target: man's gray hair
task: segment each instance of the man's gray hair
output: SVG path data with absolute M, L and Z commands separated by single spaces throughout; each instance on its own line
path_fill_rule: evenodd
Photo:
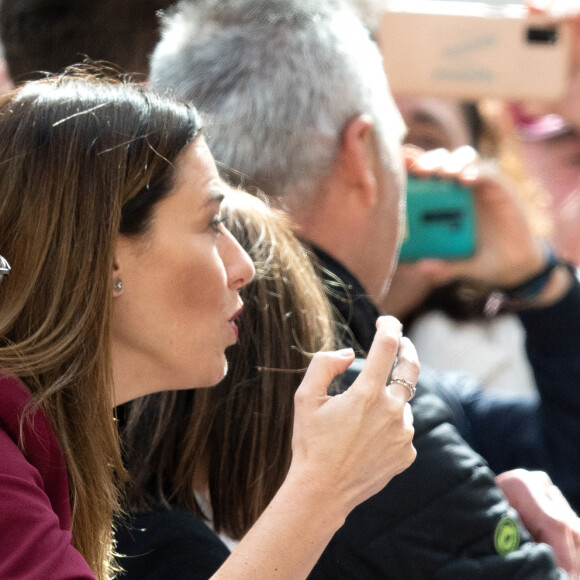
M 169 88 L 179 97 L 190 101 L 205 115 L 208 142 L 217 162 L 232 170 L 229 177 L 238 172 L 245 176 L 244 185 L 259 187 L 270 195 L 283 195 L 287 190 L 309 197 L 330 170 L 345 126 L 359 114 L 368 114 L 374 122 L 385 163 L 390 167 L 395 152 L 388 144 L 401 139 L 403 126 L 389 91 L 378 48 L 350 6 L 337 0 L 198 0 L 181 2 L 162 19 L 162 38 L 152 56 L 150 82 L 159 88 Z

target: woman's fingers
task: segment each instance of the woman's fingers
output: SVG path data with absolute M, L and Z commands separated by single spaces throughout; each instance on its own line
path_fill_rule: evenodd
M 415 393 L 416 385 L 420 370 L 419 362 L 416 350 L 411 341 L 407 337 L 402 337 L 400 342 L 399 351 L 396 364 L 393 369 L 390 382 L 387 386 L 388 392 L 395 398 L 404 400 L 406 402 L 411 400 Z
M 306 401 L 315 401 L 319 403 L 323 401 L 326 397 L 328 388 L 332 380 L 339 374 L 343 373 L 354 360 L 354 351 L 349 348 L 337 351 L 321 352 L 315 354 L 308 368 L 304 378 L 296 393 L 296 398 Z
M 381 317 L 377 322 L 377 331 L 365 365 L 359 376 L 347 391 L 334 397 L 327 396 L 327 389 L 332 378 L 346 369 L 353 359 L 352 350 L 333 353 L 320 353 L 314 357 L 303 383 L 296 392 L 294 422 L 292 471 L 312 485 L 331 486 L 338 502 L 343 501 L 348 510 L 377 492 L 395 476 L 411 464 L 417 455 L 412 443 L 414 433 L 411 407 L 407 403 L 410 393 L 403 380 L 414 386 L 418 377 L 419 365 L 414 347 L 407 339 L 401 339 L 401 323 L 393 317 Z M 386 383 L 393 367 L 400 381 L 387 387 Z
M 367 357 L 364 367 L 359 376 L 350 389 L 354 390 L 361 389 L 370 394 L 376 394 L 385 387 L 398 353 L 402 334 L 402 328 L 400 322 L 395 318 L 391 316 L 383 316 L 377 320 L 375 336 Z

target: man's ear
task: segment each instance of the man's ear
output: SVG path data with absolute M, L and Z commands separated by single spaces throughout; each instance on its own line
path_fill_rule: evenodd
M 356 117 L 345 126 L 342 133 L 337 159 L 338 169 L 346 183 L 362 195 L 364 202 L 373 205 L 377 202 L 376 159 L 374 128 L 372 119 L 367 115 L 361 114 Z

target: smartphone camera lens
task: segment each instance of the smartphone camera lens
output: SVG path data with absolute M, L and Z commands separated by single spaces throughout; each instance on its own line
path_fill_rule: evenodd
M 550 44 L 555 44 L 558 39 L 558 31 L 555 26 L 545 27 L 529 27 L 527 30 L 527 42 L 531 44 L 539 44 L 543 45 Z

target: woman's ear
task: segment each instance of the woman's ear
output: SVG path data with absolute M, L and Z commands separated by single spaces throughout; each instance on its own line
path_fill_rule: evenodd
M 374 128 L 372 119 L 367 115 L 361 114 L 356 117 L 345 126 L 341 138 L 337 160 L 344 179 L 361 194 L 363 203 L 373 205 L 377 202 L 376 158 Z

